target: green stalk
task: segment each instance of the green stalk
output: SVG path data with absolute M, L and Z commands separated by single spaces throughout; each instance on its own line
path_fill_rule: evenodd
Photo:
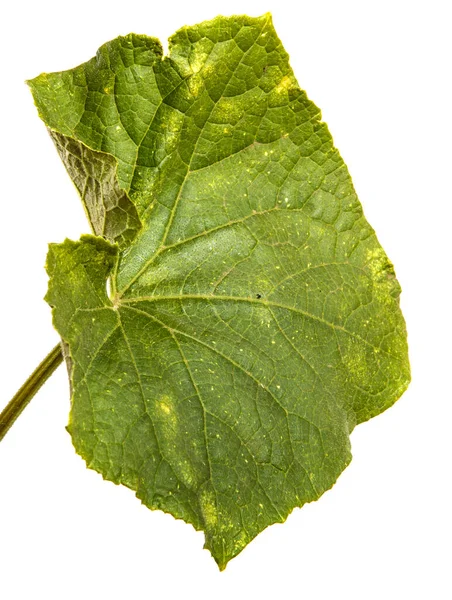
M 0 414 L 0 441 L 2 440 L 10 428 L 40 388 L 53 373 L 63 360 L 61 345 L 57 344 L 53 349 L 39 365 L 17 392 L 8 404 Z

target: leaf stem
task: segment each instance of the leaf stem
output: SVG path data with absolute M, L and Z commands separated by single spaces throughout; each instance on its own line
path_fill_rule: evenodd
M 0 441 L 2 440 L 10 428 L 40 388 L 53 373 L 63 360 L 61 345 L 57 344 L 40 364 L 16 393 L 11 400 L 0 414 Z

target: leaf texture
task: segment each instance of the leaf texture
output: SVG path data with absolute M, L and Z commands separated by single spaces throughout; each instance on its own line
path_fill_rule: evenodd
M 400 289 L 392 266 L 362 212 L 348 172 L 315 105 L 298 86 L 269 16 L 224 18 L 181 29 L 170 40 L 169 55 L 164 57 L 158 40 L 134 33 L 102 45 L 95 58 L 73 70 L 41 75 L 29 83 L 39 111 L 82 198 L 95 235 L 50 246 L 47 264 L 50 279 L 47 300 L 53 308 L 54 323 L 70 353 L 72 398 L 69 428 L 77 452 L 107 479 L 131 487 L 147 507 L 162 509 L 206 532 L 206 544 L 221 569 L 269 524 L 284 521 L 293 508 L 315 500 L 331 487 L 351 459 L 349 435 L 355 425 L 384 411 L 404 392 L 410 379 L 405 325 L 399 306 Z

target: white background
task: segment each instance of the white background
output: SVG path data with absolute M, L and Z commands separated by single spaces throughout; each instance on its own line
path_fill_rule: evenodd
M 48 242 L 75 239 L 88 228 L 79 199 L 38 117 L 24 80 L 42 72 L 69 69 L 90 58 L 101 43 L 132 30 L 165 39 L 179 27 L 226 14 L 246 13 L 256 16 L 271 10 L 277 31 L 291 57 L 291 63 L 302 88 L 319 107 L 349 168 L 366 214 L 395 266 L 403 291 L 401 302 L 408 326 L 413 379 L 409 392 L 386 413 L 352 432 L 353 461 L 333 489 L 315 503 L 294 511 L 285 524 L 272 526 L 251 543 L 221 574 L 203 545 L 203 535 L 170 516 L 144 509 L 132 492 L 101 480 L 74 452 L 65 427 L 69 406 L 67 375 L 62 366 L 32 402 L 0 445 L 0 594 L 3 600 L 162 598 L 284 598 L 372 600 L 452 599 L 451 566 L 451 349 L 451 204 L 452 198 L 451 57 L 449 2 L 427 1 L 226 0 L 222 2 L 103 1 L 41 2 L 10 2 L 3 5 L 0 28 L 1 275 L 0 406 L 4 405 L 58 339 L 45 301 L 46 277 L 43 268 Z

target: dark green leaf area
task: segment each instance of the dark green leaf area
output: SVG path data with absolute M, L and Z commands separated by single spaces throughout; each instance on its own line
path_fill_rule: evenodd
M 349 435 L 355 425 L 385 411 L 403 392 L 410 381 L 405 325 L 399 306 L 400 289 L 390 262 L 363 215 L 348 172 L 315 105 L 299 89 L 268 15 L 257 19 L 245 17 L 221 18 L 181 30 L 170 40 L 170 54 L 163 59 L 157 40 L 132 34 L 105 44 L 93 60 L 69 72 L 38 76 L 31 84 L 38 110 L 60 146 L 60 154 L 84 202 L 95 233 L 106 238 L 91 236 L 50 246 L 48 262 L 50 280 L 47 301 L 52 305 L 55 325 L 69 349 L 71 359 L 72 404 L 69 428 L 77 451 L 107 479 L 131 487 L 148 507 L 162 509 L 206 532 L 206 546 L 222 568 L 270 523 L 283 521 L 294 508 L 315 499 L 332 486 L 350 460 Z

